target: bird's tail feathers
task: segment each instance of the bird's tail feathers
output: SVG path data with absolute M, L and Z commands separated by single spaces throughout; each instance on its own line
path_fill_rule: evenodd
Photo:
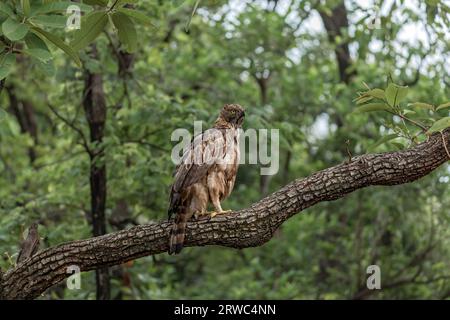
M 180 210 L 181 202 L 181 194 L 179 193 L 174 192 L 171 194 L 169 207 L 168 210 L 168 214 L 170 220 L 171 216 L 175 213 L 175 214 Z
M 168 254 L 178 254 L 182 250 L 185 237 L 185 233 L 187 221 L 187 215 L 185 210 L 181 210 L 177 214 L 173 225 L 171 231 L 169 247 Z

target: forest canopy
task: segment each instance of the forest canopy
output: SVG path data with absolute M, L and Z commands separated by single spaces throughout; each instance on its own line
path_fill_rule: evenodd
M 447 162 L 450 158 L 450 63 L 450 8 L 444 1 L 276 0 L 215 1 L 99 0 L 69 1 L 37 0 L 7 0 L 0 3 L 0 287 L 3 272 L 6 279 L 36 256 L 34 251 L 22 260 L 34 222 L 38 225 L 39 253 L 67 242 L 135 230 L 167 230 L 168 197 L 176 164 L 171 160 L 172 150 L 178 141 L 171 139 L 174 130 L 182 128 L 193 132 L 196 121 L 202 121 L 204 129 L 212 126 L 224 104 L 237 103 L 245 108 L 244 129 L 279 131 L 278 170 L 274 175 L 260 175 L 267 163 L 241 163 L 234 190 L 222 206 L 250 218 L 254 209 L 268 210 L 292 188 L 301 196 L 311 181 L 343 191 L 339 197 L 333 194 L 310 203 L 303 198 L 291 211 L 282 207 L 275 213 L 282 218 L 267 240 L 246 245 L 208 246 L 190 234 L 193 244 L 174 257 L 147 247 L 147 256 L 105 265 L 81 274 L 81 289 L 72 290 L 62 278 L 48 289 L 28 296 L 49 299 L 450 299 L 450 172 Z M 339 181 L 314 179 L 335 172 L 351 175 L 365 163 L 377 164 L 377 159 L 391 159 L 393 167 L 414 158 L 402 175 L 387 166 L 384 179 L 367 173 L 367 183 L 344 188 Z M 381 290 L 367 290 L 368 266 L 381 267 Z M 220 225 L 221 218 L 198 225 Z M 232 214 L 225 226 L 235 228 Z

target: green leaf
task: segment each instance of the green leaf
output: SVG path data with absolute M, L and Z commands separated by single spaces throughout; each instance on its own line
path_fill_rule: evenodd
M 181 6 L 185 1 L 186 3 L 186 0 L 171 0 L 172 6 L 177 7 Z
M 37 49 L 35 48 L 46 50 L 50 52 L 47 45 L 43 40 L 33 33 L 31 31 L 25 38 L 25 42 L 28 48 L 31 49 Z
M 399 86 L 392 83 L 391 82 L 385 92 L 386 99 L 390 106 L 397 107 L 400 103 L 406 96 L 407 95 L 408 87 L 404 86 Z
M 432 111 L 434 110 L 434 106 L 430 104 L 426 103 L 419 102 L 415 102 L 415 103 L 410 104 L 410 106 L 415 107 L 421 108 L 428 109 Z
M 33 48 L 35 49 L 27 49 L 21 50 L 25 53 L 43 62 L 46 62 L 52 59 L 53 58 L 50 52 L 49 51 L 37 48 Z
M 450 117 L 444 117 L 435 122 L 432 126 L 427 132 L 429 134 L 433 133 L 434 132 L 441 131 L 449 127 L 450 127 Z
M 404 115 L 411 114 L 416 114 L 416 112 L 412 110 L 406 109 L 404 109 L 403 112 Z
M 58 2 L 53 2 L 41 5 L 35 6 L 32 7 L 30 16 L 41 15 L 39 14 L 58 13 L 66 13 L 68 7 L 72 6 L 76 6 L 81 9 L 79 10 L 86 13 L 90 13 L 93 9 L 91 6 L 84 3 L 76 3 L 69 1 L 62 1 Z
M 0 80 L 1 80 L 7 77 L 12 70 L 12 66 L 13 67 L 16 60 L 15 54 L 11 53 L 8 53 L 0 55 Z
M 76 31 L 74 36 L 74 40 L 71 42 L 71 46 L 76 50 L 81 50 L 97 38 L 97 37 L 104 29 L 107 24 L 108 18 L 106 12 L 102 11 L 97 11 L 87 15 L 81 22 L 81 29 Z
M 130 17 L 136 21 L 146 25 L 150 25 L 155 27 L 155 25 L 153 24 L 151 19 L 147 16 L 139 11 L 127 8 L 119 8 L 117 11 L 121 12 L 125 14 Z
M 398 138 L 398 135 L 396 134 L 391 134 L 384 136 L 380 139 L 374 144 L 371 146 L 370 146 L 368 150 L 371 151 L 373 150 L 380 145 L 381 145 L 387 142 L 396 138 Z
M 390 144 L 394 145 L 396 147 L 400 150 L 404 149 L 405 147 L 402 143 L 394 141 L 391 141 Z
M 67 18 L 66 16 L 58 15 L 38 15 L 40 16 L 35 16 L 30 18 L 31 21 L 37 24 L 47 27 L 63 28 L 65 27 L 67 22 Z
M 62 40 L 56 36 L 41 29 L 37 27 L 33 27 L 32 30 L 37 36 L 41 37 L 41 39 L 44 38 L 48 40 L 61 49 L 70 57 L 73 59 L 78 66 L 81 66 L 81 62 L 76 52 L 68 45 Z
M 12 9 L 8 4 L 1 2 L 0 3 L 0 12 L 2 12 L 8 16 L 9 17 L 15 17 L 15 15 Z
M 20 23 L 11 18 L 8 18 L 2 25 L 2 29 L 3 33 L 9 40 L 13 41 L 17 41 L 25 37 L 29 30 L 28 26 L 22 23 Z
M 39 70 L 47 76 L 52 77 L 55 75 L 56 71 L 55 67 L 52 60 L 45 62 L 39 60 L 35 60 L 37 66 Z
M 30 4 L 29 0 L 21 0 L 21 5 L 23 12 L 25 16 L 29 16 L 30 14 Z
M 355 100 L 357 100 L 357 104 L 362 104 L 367 102 L 373 99 L 373 97 L 369 96 L 363 96 L 359 97 Z
M 389 106 L 384 103 L 370 103 L 359 107 L 352 112 L 355 113 L 360 113 L 376 111 L 390 111 L 392 110 Z
M 92 73 L 100 73 L 102 70 L 102 66 L 100 61 L 96 59 L 86 58 L 83 62 L 83 67 Z
M 8 113 L 2 108 L 0 108 L 0 122 L 2 122 L 8 115 Z
M 108 3 L 108 0 L 84 0 L 84 4 L 85 3 L 89 5 L 98 5 L 104 7 L 106 7 Z
M 394 102 L 396 94 L 396 87 L 394 84 L 390 83 L 386 89 L 385 91 L 386 101 L 392 106 L 394 106 Z
M 137 2 L 137 0 L 119 0 L 117 4 L 118 5 L 125 4 L 129 3 L 127 4 L 132 4 Z
M 111 17 L 114 25 L 118 31 L 118 36 L 120 41 L 127 46 L 127 51 L 132 52 L 136 51 L 137 45 L 137 35 L 135 27 L 133 21 L 125 14 L 121 12 L 115 12 Z
M 361 104 L 366 102 L 374 98 L 381 99 L 382 101 L 385 97 L 384 91 L 380 89 L 377 88 L 373 89 L 369 89 L 368 91 L 360 93 L 360 95 L 354 100 L 357 101 L 357 104 Z M 366 84 L 365 84 L 366 86 L 368 85 Z
M 436 110 L 437 111 L 441 110 L 445 108 L 449 108 L 450 106 L 450 102 L 449 102 L 442 104 L 437 107 Z
M 384 99 L 385 98 L 385 94 L 384 90 L 376 88 L 374 89 L 372 89 L 366 92 L 365 91 L 365 95 L 367 95 L 376 98 L 380 99 Z

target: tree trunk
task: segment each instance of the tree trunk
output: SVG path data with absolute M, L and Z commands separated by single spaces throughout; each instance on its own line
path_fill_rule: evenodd
M 342 2 L 332 9 L 331 16 L 328 16 L 324 11 L 318 11 L 321 17 L 325 27 L 330 43 L 335 44 L 336 36 L 342 36 L 342 29 L 348 29 L 349 25 L 347 15 L 347 11 L 344 0 Z M 350 66 L 351 68 L 352 63 L 349 50 L 348 41 L 344 41 L 336 46 L 335 51 L 339 72 L 339 77 L 341 82 L 348 84 L 353 76 L 356 74 L 356 70 L 349 71 Z
M 90 129 L 90 140 L 95 147 L 93 151 L 90 155 L 90 179 L 91 201 L 91 213 L 93 236 L 100 236 L 106 234 L 106 227 L 105 210 L 107 190 L 106 171 L 106 167 L 104 163 L 104 149 L 101 144 L 103 140 L 106 117 L 106 100 L 104 95 L 102 78 L 101 74 L 92 73 L 85 69 L 85 85 L 83 94 L 84 98 L 83 104 L 87 121 Z M 102 300 L 110 299 L 110 279 L 109 270 L 106 266 L 96 270 L 96 293 L 97 299 Z M 98 59 L 97 48 L 92 44 L 90 54 L 93 59 Z
M 260 91 L 260 95 L 261 105 L 263 106 L 267 105 L 268 101 L 268 84 L 269 78 L 259 77 L 255 76 L 255 78 L 259 87 Z M 262 196 L 266 196 L 269 192 L 269 187 L 271 179 L 271 175 L 260 175 L 260 183 L 259 190 L 260 188 L 260 193 Z
M 25 134 L 29 134 L 32 138 L 35 144 L 39 143 L 38 142 L 38 133 L 36 120 L 33 106 L 30 102 L 22 100 L 18 98 L 15 92 L 15 88 L 12 84 L 6 88 L 9 98 L 10 104 L 10 108 L 11 112 L 16 118 L 22 133 Z M 36 152 L 34 146 L 30 146 L 28 150 L 29 157 L 32 164 L 36 158 Z

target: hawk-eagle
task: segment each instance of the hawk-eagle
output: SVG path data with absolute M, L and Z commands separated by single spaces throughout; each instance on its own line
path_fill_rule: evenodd
M 245 115 L 244 109 L 240 105 L 234 104 L 226 104 L 221 110 L 219 116 L 215 122 L 213 127 L 194 137 L 188 149 L 184 152 L 181 162 L 176 169 L 170 193 L 169 218 L 175 213 L 175 217 L 170 237 L 169 254 L 179 253 L 183 246 L 186 224 L 192 216 L 196 217 L 207 214 L 212 217 L 223 212 L 220 202 L 230 195 L 234 185 L 239 164 L 239 134 Z M 207 207 L 210 202 L 213 206 L 215 211 L 207 213 Z

